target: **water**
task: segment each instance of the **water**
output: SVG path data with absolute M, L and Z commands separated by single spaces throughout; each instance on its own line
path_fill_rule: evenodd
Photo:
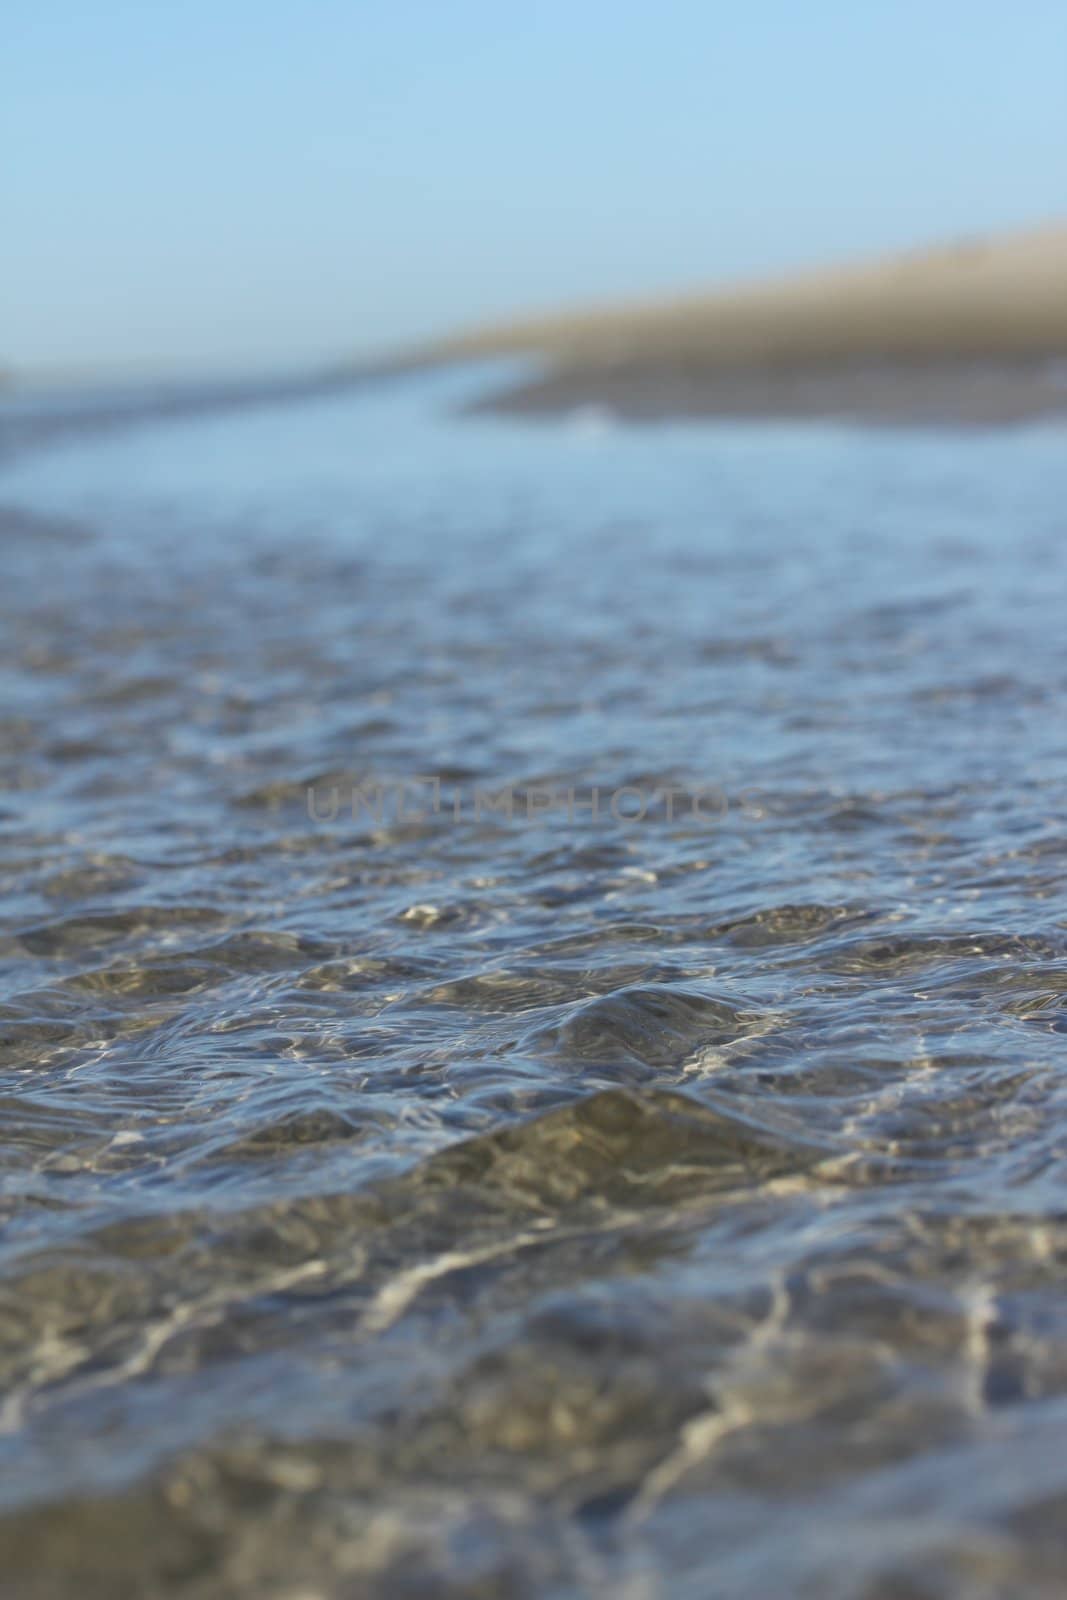
M 53 439 L 9 454 L 0 476 L 5 531 L 0 1102 L 0 1569 L 21 1597 L 537 1596 L 1058 1596 L 1067 1552 L 1067 1378 L 1065 777 L 1067 452 L 1062 428 L 980 434 L 736 425 L 618 429 L 596 414 L 539 426 L 452 415 L 487 379 L 476 370 Z M 438 777 L 442 808 L 401 816 L 327 798 Z M 641 823 L 588 809 L 625 785 L 650 807 Z M 514 814 L 476 812 L 475 794 L 512 785 Z M 578 808 L 530 806 L 529 790 L 576 791 Z M 664 789 L 716 799 L 666 816 Z

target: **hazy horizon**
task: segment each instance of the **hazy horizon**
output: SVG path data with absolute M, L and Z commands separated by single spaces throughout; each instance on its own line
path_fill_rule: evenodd
M 951 0 L 932 15 L 912 0 L 878 16 L 825 0 L 799 14 L 762 0 L 744 13 L 677 0 L 659 9 L 594 1 L 578 15 L 557 0 L 505 17 L 485 0 L 465 0 L 443 12 L 421 2 L 384 10 L 325 1 L 308 9 L 283 0 L 210 6 L 199 0 L 164 16 L 115 0 L 86 12 L 70 3 L 15 1 L 8 22 L 8 85 L 0 123 L 8 148 L 19 153 L 0 183 L 8 239 L 0 364 L 25 373 L 224 371 L 315 363 L 571 302 L 653 294 L 1037 224 L 1067 213 L 1067 107 L 1059 80 L 1067 48 L 1067 13 L 1049 0 L 1032 0 L 1012 12 Z

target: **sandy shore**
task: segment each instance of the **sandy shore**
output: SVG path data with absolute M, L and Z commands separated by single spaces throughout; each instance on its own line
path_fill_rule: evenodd
M 683 298 L 532 320 L 459 336 L 424 352 L 432 361 L 527 353 L 546 364 L 539 377 L 488 402 L 494 408 L 531 414 L 600 404 L 623 416 L 644 418 L 699 415 L 843 417 L 875 422 L 1008 423 L 1067 413 L 1067 224 L 1004 238 L 969 242 L 899 258 Z

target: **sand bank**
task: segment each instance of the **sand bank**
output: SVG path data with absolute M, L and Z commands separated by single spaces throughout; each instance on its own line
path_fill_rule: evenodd
M 970 241 L 902 257 L 655 302 L 528 320 L 444 340 L 424 353 L 433 361 L 525 352 L 544 359 L 543 375 L 490 401 L 497 408 L 523 412 L 556 411 L 596 403 L 633 418 L 698 415 L 852 417 L 873 421 L 1002 423 L 1067 412 L 1067 224 L 1007 237 Z

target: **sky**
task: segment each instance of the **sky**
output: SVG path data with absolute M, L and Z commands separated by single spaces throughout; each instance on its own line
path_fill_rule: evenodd
M 163 372 L 256 370 L 336 360 L 529 310 L 686 288 L 1067 217 L 1067 3 L 1047 0 L 565 0 L 2 0 L 0 119 L 0 365 L 30 372 L 141 368 Z

